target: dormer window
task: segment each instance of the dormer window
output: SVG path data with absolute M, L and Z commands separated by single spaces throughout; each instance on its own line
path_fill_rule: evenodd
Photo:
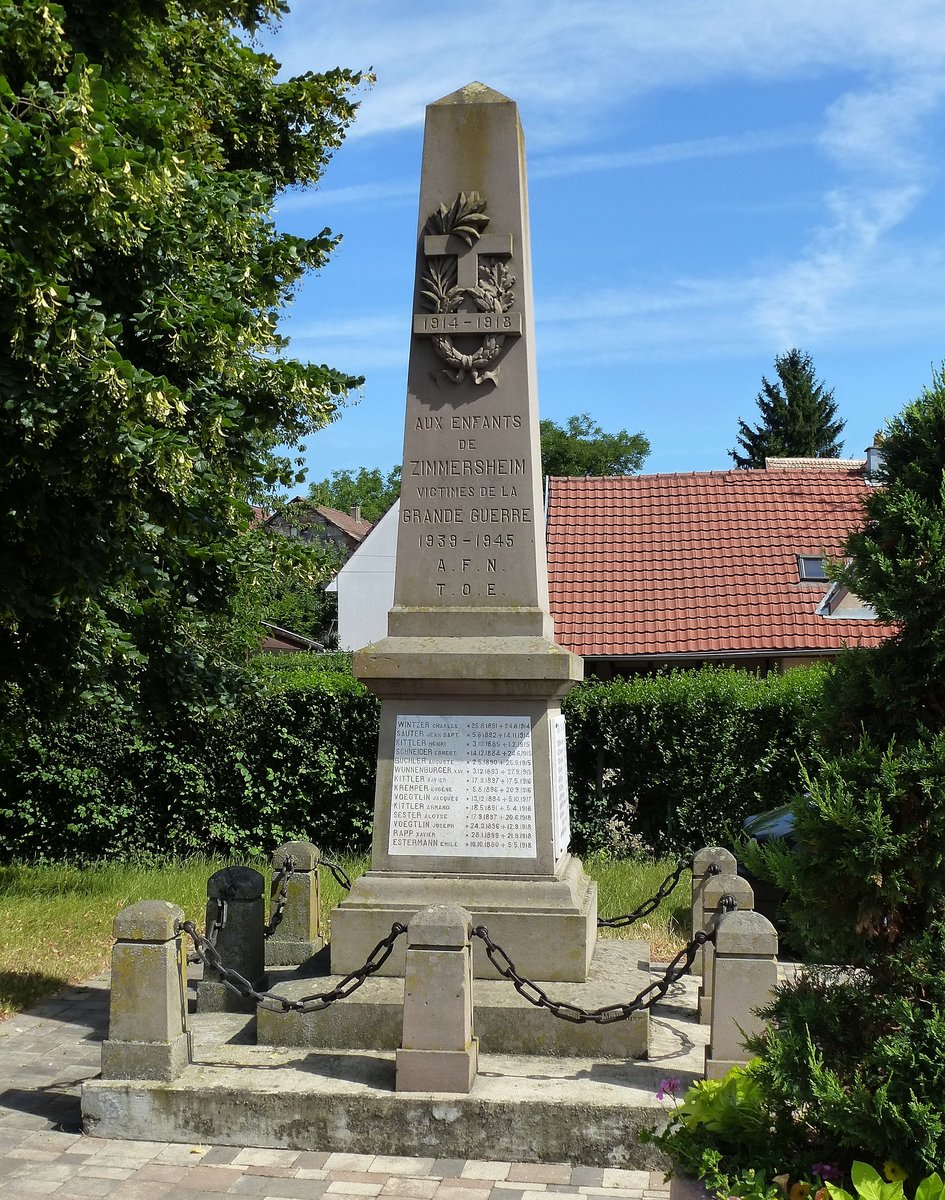
M 804 582 L 825 582 L 827 578 L 823 556 L 809 556 L 797 555 L 799 581 Z

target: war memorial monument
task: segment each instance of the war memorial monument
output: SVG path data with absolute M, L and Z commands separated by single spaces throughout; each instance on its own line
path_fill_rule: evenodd
M 263 876 L 253 869 L 225 868 L 209 880 L 206 937 L 167 900 L 146 901 L 123 910 L 115 919 L 108 1040 L 103 1045 L 101 1077 L 82 1086 L 83 1129 L 105 1137 L 299 1149 L 650 1167 L 664 1162 L 639 1130 L 666 1117 L 655 1097 L 660 1078 L 720 1074 L 744 1054 L 741 1043 L 777 977 L 776 933 L 758 913 L 728 851 L 709 847 L 692 860 L 693 939 L 666 971 L 652 973 L 646 941 L 598 939 L 597 889 L 570 850 L 567 759 L 561 699 L 582 674 L 582 662 L 556 643 L 548 604 L 524 151 L 516 104 L 475 82 L 428 106 L 424 141 L 394 599 L 386 637 L 355 654 L 354 672 L 381 700 L 372 862 L 332 914 L 329 946 L 323 947 L 319 898 L 320 851 L 311 842 L 289 842 L 273 855 L 283 903 L 264 928 Z M 186 933 L 204 963 L 195 1004 L 189 1003 Z M 712 1030 L 696 1021 L 696 980 L 685 976 L 705 945 L 701 1009 Z M 669 1008 L 651 1021 L 650 1006 L 665 999 Z M 636 913 L 608 923 L 631 925 Z

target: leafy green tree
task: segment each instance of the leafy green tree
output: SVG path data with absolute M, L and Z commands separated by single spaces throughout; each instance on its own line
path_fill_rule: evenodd
M 837 405 L 833 398 L 833 389 L 826 391 L 816 377 L 811 357 L 795 348 L 775 358 L 778 382 L 770 382 L 765 376 L 756 400 L 763 420 L 753 428 L 740 419 L 738 442 L 744 453 L 734 449 L 728 451 L 738 468 L 764 468 L 766 457 L 813 457 L 838 458 L 843 446 L 837 439 L 846 422 L 835 419 Z
M 400 494 L 401 468 L 399 464 L 385 474 L 380 469 L 336 470 L 326 479 L 311 485 L 308 497 L 319 505 L 331 507 L 348 513 L 356 506 L 360 506 L 363 518 L 372 522 L 377 522 L 395 502 Z
M 945 709 L 940 690 L 945 657 L 945 377 L 939 372 L 926 392 L 889 424 L 882 445 L 885 463 L 865 503 L 865 524 L 848 537 L 842 577 L 887 620 L 899 623 L 899 633 L 877 649 L 843 655 L 828 693 L 822 755 L 795 807 L 796 852 L 778 846 L 763 854 L 760 865 L 789 892 L 785 911 L 791 924 L 819 961 L 858 967 L 856 972 L 817 971 L 779 993 L 770 1013 L 774 1027 L 761 1045 L 763 1079 L 784 1138 L 808 1156 L 834 1162 L 828 1155 L 901 1162 L 915 1179 L 945 1162 L 945 1113 L 941 1103 L 945 1050 Z
M 545 476 L 602 476 L 631 474 L 640 470 L 651 446 L 643 433 L 629 434 L 625 429 L 615 434 L 607 434 L 588 414 L 570 416 L 563 427 L 550 420 L 541 420 L 540 425 L 542 471 Z
M 276 320 L 303 274 L 324 264 L 337 239 L 326 229 L 310 240 L 277 233 L 269 214 L 279 190 L 317 181 L 352 116 L 358 75 L 343 69 L 276 82 L 278 63 L 247 45 L 241 32 L 278 19 L 286 5 L 276 0 L 0 0 L 0 664 L 0 682 L 49 703 L 56 695 L 134 693 L 147 700 L 219 696 L 230 676 L 232 616 L 245 577 L 256 569 L 252 541 L 236 536 L 247 527 L 247 499 L 262 487 L 298 481 L 289 459 L 275 452 L 324 424 L 355 380 L 326 367 L 283 358 Z

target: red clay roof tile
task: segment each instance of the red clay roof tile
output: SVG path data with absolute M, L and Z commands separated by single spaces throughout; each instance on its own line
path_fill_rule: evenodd
M 558 642 L 584 656 L 736 654 L 772 655 L 784 650 L 831 653 L 846 645 L 876 645 L 893 631 L 879 622 L 822 618 L 815 611 L 829 584 L 798 581 L 797 555 L 839 554 L 845 534 L 860 523 L 867 488 L 860 465 L 805 466 L 803 470 L 737 470 L 720 472 L 592 478 L 550 479 L 547 527 L 550 595 Z

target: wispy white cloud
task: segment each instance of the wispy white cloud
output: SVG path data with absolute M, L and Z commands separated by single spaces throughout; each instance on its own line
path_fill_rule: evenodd
M 410 334 L 409 317 L 400 318 L 384 314 L 367 314 L 357 317 L 288 323 L 283 331 L 290 340 L 290 352 L 306 359 L 318 361 L 327 360 L 337 365 L 356 363 L 358 372 L 370 369 L 395 367 L 406 363 Z
M 393 201 L 416 201 L 418 193 L 418 183 L 380 181 L 338 188 L 320 188 L 311 190 L 287 192 L 278 198 L 275 212 L 285 215 L 313 209 L 326 204 L 337 205 L 387 203 Z
M 758 131 L 657 144 L 632 150 L 616 150 L 611 152 L 535 158 L 529 172 L 531 179 L 557 178 L 613 170 L 640 168 L 704 159 L 729 157 L 756 154 L 811 145 L 815 139 L 813 131 L 789 130 Z
M 572 0 L 480 0 L 473 13 L 464 5 L 439 6 L 434 12 L 409 0 L 363 0 L 340 15 L 320 0 L 295 6 L 276 48 L 287 69 L 296 72 L 334 63 L 377 70 L 378 86 L 366 92 L 351 137 L 358 138 L 418 126 L 426 103 L 476 78 L 516 98 L 527 113 L 532 147 L 572 143 L 586 136 L 589 121 L 599 121 L 629 98 L 676 85 L 694 88 L 732 78 L 780 81 L 835 71 L 908 76 L 940 69 L 945 53 L 945 7 L 937 0 L 830 0 L 769 0 L 763 5 L 753 0 L 677 0 L 669 14 L 663 6 L 628 5 L 624 0 L 596 0 L 595 5 L 575 5 Z

